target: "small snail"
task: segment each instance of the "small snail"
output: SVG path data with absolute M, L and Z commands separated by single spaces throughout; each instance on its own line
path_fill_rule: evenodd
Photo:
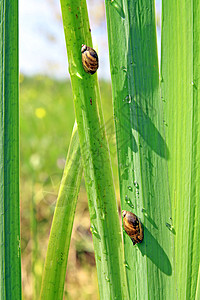
M 127 234 L 128 234 L 132 241 L 134 245 L 138 243 L 141 243 L 143 239 L 143 232 L 141 223 L 136 215 L 131 212 L 124 210 L 122 211 L 123 221 L 123 226 Z
M 95 50 L 94 49 L 83 44 L 82 45 L 81 51 L 82 53 L 82 62 L 84 70 L 88 73 L 93 74 L 97 71 L 98 67 L 98 56 Z

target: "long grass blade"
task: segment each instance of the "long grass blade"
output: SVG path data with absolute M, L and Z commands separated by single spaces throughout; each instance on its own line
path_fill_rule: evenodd
M 173 266 L 173 248 L 174 232 L 170 230 L 172 214 L 170 204 L 167 171 L 167 161 L 169 157 L 169 151 L 164 139 L 164 127 L 162 117 L 162 103 L 160 99 L 158 62 L 157 55 L 154 1 L 147 0 L 133 1 L 124 0 L 112 1 L 106 0 L 106 9 L 112 85 L 118 154 L 121 203 L 123 209 L 133 212 L 141 219 L 144 231 L 144 239 L 142 243 L 134 246 L 127 234 L 124 233 L 124 241 L 126 265 L 130 299 L 172 299 L 175 293 L 173 278 L 174 273 Z
M 48 247 L 43 276 L 40 298 L 42 300 L 49 299 L 47 300 L 63 299 L 63 294 L 68 255 L 75 212 L 77 199 L 83 170 L 82 167 L 80 150 L 77 127 L 75 122 L 74 130 L 73 131 L 65 167 L 58 196 L 57 202 L 52 225 L 51 230 Z
M 18 82 L 18 1 L 0 1 L 0 53 L 1 57 L 0 62 L 0 80 L 1 84 L 0 107 L 0 134 L 0 197 L 0 283 L 0 299 L 21 299 L 21 269 L 20 236 L 19 198 L 19 105 Z
M 176 280 L 177 299 L 195 299 L 198 292 L 200 253 L 200 221 L 199 217 L 200 213 L 200 122 L 200 95 L 199 91 L 200 87 L 200 19 L 200 2 L 197 0 L 193 1 L 163 1 L 162 14 L 162 58 L 161 67 L 162 89 L 162 95 L 164 103 L 164 118 L 166 126 L 166 141 L 171 154 L 168 163 L 168 172 L 171 204 L 172 208 L 172 217 L 175 235 L 175 256 L 174 265 Z

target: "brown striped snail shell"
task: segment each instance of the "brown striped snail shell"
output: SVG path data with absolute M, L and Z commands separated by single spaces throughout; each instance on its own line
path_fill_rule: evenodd
M 88 73 L 93 74 L 97 71 L 98 67 L 98 56 L 95 50 L 94 49 L 83 44 L 82 45 L 81 51 L 82 53 L 82 62 L 84 70 Z
M 138 243 L 141 243 L 143 239 L 143 232 L 141 223 L 136 215 L 131 212 L 124 210 L 122 211 L 123 221 L 123 226 L 127 234 L 128 234 L 132 241 L 134 245 Z

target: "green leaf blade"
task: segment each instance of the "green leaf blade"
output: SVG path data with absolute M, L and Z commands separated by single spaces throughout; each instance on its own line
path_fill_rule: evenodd
M 172 299 L 174 294 L 173 246 L 174 235 L 166 224 L 170 223 L 171 209 L 168 189 L 167 164 L 169 157 L 169 151 L 165 141 L 162 114 L 162 103 L 160 99 L 159 78 L 156 41 L 154 1 L 113 1 L 124 11 L 124 19 L 113 6 L 110 1 L 106 1 L 106 5 L 111 72 L 116 132 L 117 137 L 120 189 L 122 209 L 134 212 L 142 221 L 144 228 L 144 239 L 142 243 L 133 247 L 130 238 L 124 233 L 125 258 L 127 265 L 127 273 L 130 299 Z
M 197 287 L 200 256 L 200 245 L 198 238 L 200 231 L 200 224 L 198 216 L 200 212 L 199 195 L 200 183 L 200 158 L 199 153 L 200 149 L 199 104 L 199 89 L 200 55 L 199 57 L 200 45 L 199 35 L 200 27 L 200 5 L 198 1 L 188 2 L 183 0 L 181 3 L 163 2 L 162 33 L 162 52 L 161 75 L 163 79 L 162 86 L 162 94 L 164 101 L 164 118 L 167 125 L 166 130 L 166 139 L 169 149 L 172 154 L 168 163 L 169 184 L 173 215 L 174 229 L 176 231 L 175 242 L 175 254 L 174 263 L 176 274 L 177 299 L 194 299 L 197 292 Z
M 76 123 L 72 135 L 65 167 L 60 187 L 56 207 L 52 224 L 48 247 L 43 276 L 40 298 L 41 300 L 50 299 L 62 299 L 63 297 L 64 284 L 66 271 L 69 248 L 76 206 L 77 199 L 82 175 L 82 169 L 80 149 L 77 128 Z
M 19 201 L 19 88 L 18 75 L 19 77 L 18 56 L 18 0 L 11 3 L 7 1 L 1 1 L 1 13 L 0 32 L 1 36 L 0 49 L 1 58 L 0 67 L 1 93 L 0 123 L 1 128 L 0 149 L 1 164 L 0 171 L 0 178 L 1 186 L 0 190 L 1 198 L 1 211 L 0 228 L 1 232 L 0 251 L 1 258 L 0 259 L 1 278 L 0 283 L 1 299 L 8 299 L 21 298 L 21 264 L 20 241 L 20 224 Z

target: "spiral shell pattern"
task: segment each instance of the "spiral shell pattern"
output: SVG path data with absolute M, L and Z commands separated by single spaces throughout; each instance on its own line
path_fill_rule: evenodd
M 93 74 L 97 71 L 99 65 L 98 60 L 98 56 L 95 50 L 94 49 L 83 44 L 81 49 L 82 55 L 82 62 L 84 70 L 88 73 Z
M 123 210 L 122 212 L 123 220 L 123 226 L 126 232 L 132 240 L 133 244 L 134 245 L 138 243 L 141 243 L 143 239 L 143 232 L 141 223 L 136 215 L 131 212 Z

